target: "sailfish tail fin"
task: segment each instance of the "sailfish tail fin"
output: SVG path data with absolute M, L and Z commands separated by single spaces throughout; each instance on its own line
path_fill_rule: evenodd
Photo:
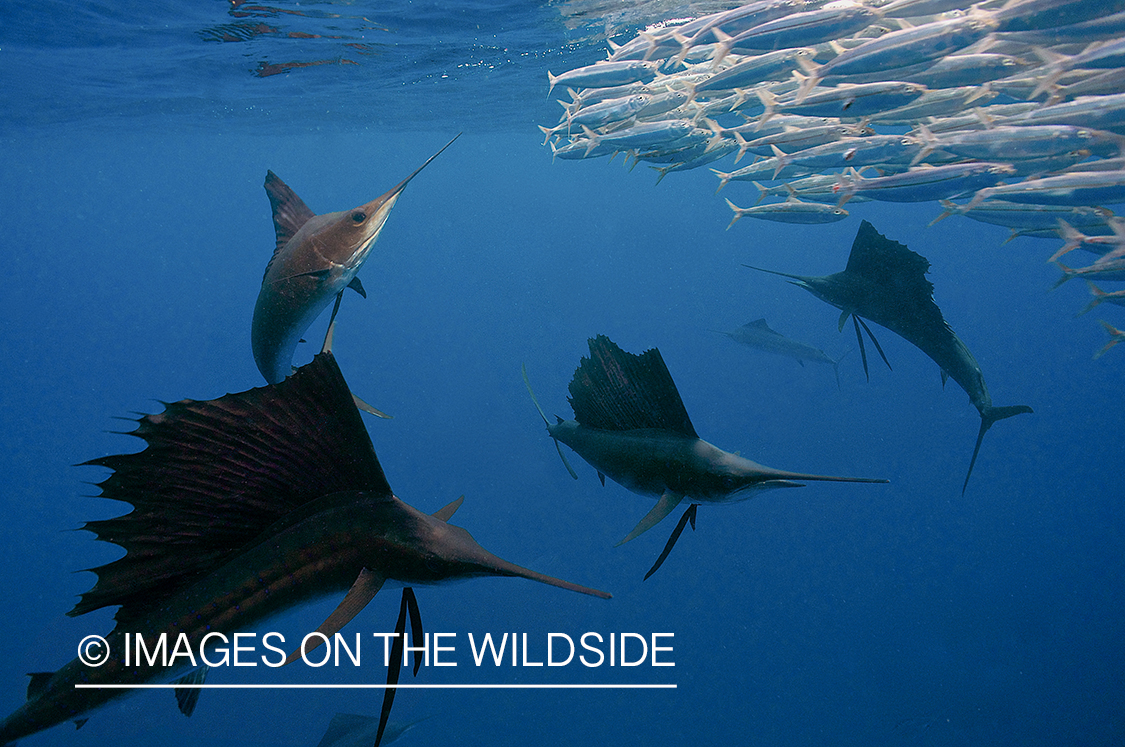
M 1034 412 L 1031 407 L 1024 405 L 1013 405 L 1015 406 L 988 407 L 981 411 L 981 423 L 970 463 L 962 489 L 962 496 L 964 494 L 979 452 L 984 435 L 995 422 L 1021 414 Z

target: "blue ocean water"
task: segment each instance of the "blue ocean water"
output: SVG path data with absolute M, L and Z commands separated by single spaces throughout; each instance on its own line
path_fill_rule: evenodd
M 464 494 L 456 521 L 502 558 L 615 594 L 606 602 L 515 579 L 486 579 L 417 590 L 426 630 L 458 634 L 458 667 L 424 667 L 417 683 L 677 684 L 676 690 L 403 690 L 394 718 L 431 717 L 403 737 L 402 744 L 568 744 L 1113 745 L 1125 740 L 1121 433 L 1122 350 L 1090 360 L 1107 339 L 1094 317 L 1123 326 L 1120 306 L 1075 318 L 1090 296 L 1077 280 L 1049 292 L 1059 273 L 1044 261 L 1056 245 L 954 217 L 929 227 L 937 206 L 857 204 L 843 223 L 796 227 L 745 220 L 724 232 L 731 215 L 705 168 L 665 178 L 613 162 L 554 162 L 534 125 L 558 118 L 545 75 L 603 58 L 602 32 L 696 11 L 682 5 L 461 3 L 305 4 L 40 3 L 0 9 L 0 273 L 5 279 L 0 374 L 3 494 L 0 654 L 0 711 L 22 703 L 27 672 L 51 670 L 72 659 L 80 638 L 111 629 L 111 611 L 64 616 L 95 577 L 74 571 L 111 561 L 120 551 L 73 529 L 126 508 L 92 496 L 105 471 L 76 463 L 140 447 L 126 419 L 181 398 L 207 399 L 261 385 L 249 348 L 250 313 L 275 239 L 261 179 L 272 168 L 318 213 L 349 208 L 386 191 L 460 130 L 465 134 L 409 185 L 360 275 L 369 298 L 346 295 L 334 350 L 353 391 L 395 418 L 366 422 L 388 480 L 402 499 L 429 512 Z M 590 337 L 602 333 L 633 353 L 659 346 L 701 437 L 778 469 L 890 478 L 891 485 L 814 484 L 727 506 L 706 506 L 656 576 L 640 581 L 666 539 L 670 521 L 623 547 L 612 547 L 651 506 L 569 455 L 581 479 L 569 479 L 519 377 L 523 363 L 547 413 L 570 416 L 565 390 Z M 838 312 L 782 280 L 742 268 L 743 262 L 812 276 L 842 269 L 861 218 L 931 260 L 936 302 L 979 361 L 996 404 L 1030 404 L 1036 413 L 996 424 L 986 439 L 966 494 L 959 493 L 979 420 L 959 386 L 942 386 L 935 363 L 894 334 L 874 328 L 895 370 L 873 358 L 865 381 L 851 331 L 836 332 Z M 380 690 L 208 690 L 191 720 L 179 715 L 169 692 L 138 693 L 97 712 L 79 732 L 63 725 L 25 740 L 28 745 L 315 745 L 336 711 L 378 714 Z M 467 634 L 526 632 L 540 661 L 548 633 L 673 633 L 673 668 L 473 667 Z M 777 330 L 844 358 L 838 391 L 830 370 L 750 351 L 714 333 L 763 316 Z M 384 669 L 216 669 L 209 683 L 382 683 Z M 365 635 L 393 628 L 398 592 L 386 589 L 348 628 Z M 334 598 L 268 623 L 294 641 L 332 611 Z M 259 77 L 272 64 L 334 60 Z M 750 203 L 753 189 L 732 183 L 723 194 Z

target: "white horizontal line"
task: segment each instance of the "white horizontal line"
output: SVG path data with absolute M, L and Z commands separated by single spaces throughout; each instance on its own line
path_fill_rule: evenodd
M 496 689 L 677 689 L 677 684 L 467 684 L 399 684 L 395 685 L 375 684 L 178 684 L 169 683 L 161 684 L 74 684 L 75 689 L 248 689 Z

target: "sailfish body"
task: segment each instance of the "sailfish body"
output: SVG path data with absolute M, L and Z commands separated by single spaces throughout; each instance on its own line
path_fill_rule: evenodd
M 695 436 L 659 429 L 643 428 L 621 431 L 592 428 L 575 421 L 564 421 L 548 427 L 549 435 L 570 447 L 600 473 L 635 493 L 659 498 L 667 493 L 676 494 L 697 503 L 721 503 L 745 500 L 762 490 L 786 487 L 802 487 L 793 480 L 819 478 L 814 476 L 773 469 L 721 449 Z
M 627 542 L 654 526 L 686 499 L 690 504 L 664 551 L 646 577 L 658 570 L 688 520 L 694 525 L 696 504 L 745 500 L 757 492 L 773 488 L 802 487 L 800 481 L 883 482 L 887 480 L 816 475 L 774 469 L 723 450 L 699 438 L 659 351 L 654 348 L 638 356 L 624 351 L 603 335 L 589 340 L 590 356 L 583 358 L 568 388 L 576 419 L 548 425 L 548 433 L 557 441 L 565 444 L 597 470 L 603 482 L 606 476 L 633 492 L 658 498 L 656 505 L 621 542 Z
M 972 458 L 964 481 L 963 492 L 967 486 L 984 435 L 994 422 L 1033 410 L 1025 405 L 994 407 L 980 366 L 965 344 L 953 331 L 933 299 L 933 285 L 925 276 L 930 266 L 928 260 L 898 242 L 887 239 L 868 222 L 863 220 L 856 236 L 844 271 L 821 277 L 795 275 L 753 268 L 790 278 L 793 283 L 842 311 L 839 323 L 841 330 L 848 317 L 852 315 L 866 370 L 866 356 L 860 331 L 863 317 L 889 329 L 917 347 L 938 364 L 944 382 L 948 376 L 962 387 L 981 416 L 981 425 Z M 878 343 L 867 328 L 868 335 L 878 348 Z
M 135 433 L 148 444 L 143 452 L 99 458 L 89 463 L 115 470 L 101 485 L 103 496 L 132 504 L 135 510 L 121 517 L 87 523 L 86 528 L 126 549 L 126 556 L 96 569 L 98 581 L 69 614 L 75 615 L 120 604 L 108 642 L 111 655 L 103 665 L 89 668 L 76 659 L 54 673 L 33 676 L 28 701 L 0 724 L 0 746 L 67 720 L 83 720 L 87 712 L 128 691 L 117 689 L 75 689 L 76 684 L 136 684 L 173 679 L 182 672 L 161 666 L 124 666 L 124 634 L 139 634 L 150 642 L 167 633 L 170 647 L 184 633 L 196 653 L 206 633 L 232 634 L 306 601 L 347 590 L 344 600 L 319 630 L 330 636 L 363 608 L 386 582 L 429 584 L 478 576 L 518 576 L 601 597 L 609 595 L 519 567 L 484 550 L 466 530 L 447 523 L 460 500 L 431 516 L 408 505 L 392 494 L 347 386 L 330 352 L 321 354 L 282 383 L 206 401 L 186 400 L 168 405 L 164 413 L 143 416 Z
M 334 298 L 350 287 L 365 296 L 364 291 L 356 276 L 369 254 L 397 200 L 409 182 L 449 145 L 452 140 L 409 176 L 378 198 L 350 210 L 315 215 L 294 191 L 270 170 L 264 185 L 271 204 L 277 240 L 274 254 L 267 266 L 254 311 L 251 332 L 253 354 L 259 369 L 268 383 L 278 383 L 291 373 L 293 353 L 302 335 Z

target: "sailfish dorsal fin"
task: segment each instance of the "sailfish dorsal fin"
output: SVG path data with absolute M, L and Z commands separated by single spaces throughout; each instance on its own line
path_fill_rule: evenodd
M 106 606 L 122 605 L 116 616 L 118 627 L 141 616 L 191 582 L 219 566 L 285 516 L 320 497 L 336 492 L 362 490 L 391 497 L 391 491 L 346 383 L 331 353 L 325 351 L 280 383 L 206 401 L 184 400 L 166 405 L 164 412 L 141 417 L 133 434 L 147 443 L 142 452 L 97 458 L 86 463 L 114 470 L 99 486 L 103 497 L 131 504 L 134 510 L 123 516 L 89 522 L 83 527 L 126 550 L 126 556 L 94 569 L 99 579 L 69 614 L 78 615 Z
M 953 336 L 952 331 L 933 298 L 933 284 L 925 277 L 931 266 L 927 259 L 899 242 L 887 239 L 865 220 L 861 224 L 854 241 L 845 272 L 863 277 L 879 288 L 880 302 L 885 306 L 895 309 L 896 315 L 919 333 Z M 860 316 L 865 316 L 861 307 L 853 311 Z
M 606 430 L 663 429 L 698 439 L 674 382 L 658 349 L 653 348 L 639 355 L 624 351 L 603 334 L 589 340 L 590 357 L 583 357 L 569 386 L 571 404 L 577 421 L 583 425 Z
M 888 239 L 877 231 L 869 221 L 863 220 L 855 237 L 845 272 L 862 276 L 878 283 L 880 288 L 910 297 L 931 297 L 933 292 L 933 285 L 925 276 L 930 267 L 929 261 L 899 242 Z
M 779 334 L 769 326 L 765 318 L 761 318 L 743 325 L 743 327 L 775 335 Z
M 276 242 L 275 253 L 288 243 L 306 222 L 316 215 L 291 188 L 271 171 L 267 171 L 264 187 L 270 201 L 276 234 Z

